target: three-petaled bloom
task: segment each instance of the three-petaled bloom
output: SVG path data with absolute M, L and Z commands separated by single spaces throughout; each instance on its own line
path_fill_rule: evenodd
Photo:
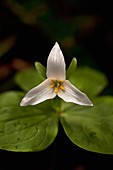
M 61 98 L 66 102 L 70 102 L 75 103 L 80 105 L 84 105 L 91 106 L 93 105 L 91 101 L 89 99 L 86 94 L 85 94 L 79 90 L 67 80 L 66 79 L 66 74 L 65 63 L 63 55 L 61 50 L 57 42 L 56 42 L 51 51 L 50 52 L 47 62 L 47 70 L 46 75 L 47 73 L 47 79 L 45 80 L 40 84 L 29 91 L 22 100 L 20 104 L 22 106 L 31 105 L 35 105 L 47 100 L 48 99 L 52 99 L 57 95 Z

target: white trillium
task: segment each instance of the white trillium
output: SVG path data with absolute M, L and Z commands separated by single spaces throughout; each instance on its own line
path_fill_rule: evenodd
M 21 106 L 34 105 L 35 105 L 47 100 L 48 99 L 52 99 L 57 95 L 61 98 L 66 102 L 70 102 L 75 103 L 80 105 L 84 105 L 91 106 L 93 105 L 91 101 L 89 99 L 86 94 L 85 94 L 79 90 L 67 80 L 66 79 L 66 67 L 63 54 L 57 42 L 56 42 L 51 51 L 48 58 L 47 63 L 47 79 L 37 86 L 29 91 L 22 100 L 20 104 Z

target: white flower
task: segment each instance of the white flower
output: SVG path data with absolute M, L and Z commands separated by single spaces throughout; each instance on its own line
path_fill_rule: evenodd
M 80 105 L 84 105 L 91 106 L 93 105 L 91 101 L 89 99 L 86 94 L 85 94 L 79 90 L 67 80 L 66 79 L 66 71 L 64 57 L 60 48 L 57 42 L 56 42 L 51 51 L 48 58 L 47 63 L 47 79 L 45 80 L 40 84 L 29 91 L 22 100 L 20 104 L 22 106 L 31 105 L 35 105 L 40 103 L 48 99 L 52 99 L 57 95 L 61 98 L 66 102 L 70 102 L 75 103 Z

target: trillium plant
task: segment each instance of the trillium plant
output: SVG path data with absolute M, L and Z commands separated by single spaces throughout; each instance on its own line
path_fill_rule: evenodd
M 75 69 L 77 64 L 76 60 L 77 59 L 73 58 L 71 63 L 66 70 L 66 66 L 63 54 L 58 43 L 56 42 L 51 51 L 47 60 L 47 69 L 42 65 L 38 62 L 35 63 L 36 69 L 33 67 L 31 67 L 26 70 L 17 72 L 14 77 L 14 81 L 17 87 L 17 84 L 22 91 L 11 91 L 11 90 L 1 93 L 0 94 L 0 149 L 19 152 L 27 152 L 40 151 L 45 149 L 49 146 L 54 142 L 60 128 L 59 123 L 63 126 L 64 132 L 70 140 L 72 142 L 77 146 L 87 150 L 99 153 L 113 154 L 113 96 L 102 96 L 102 91 L 107 85 L 108 81 L 105 75 L 101 72 L 90 67 L 86 66 L 82 66 Z
M 70 83 L 70 81 L 66 80 L 66 65 L 65 63 L 63 54 L 60 48 L 58 43 L 56 42 L 51 51 L 48 58 L 47 63 L 47 70 L 46 75 L 47 73 L 47 79 L 45 80 L 40 84 L 32 89 L 27 93 L 23 99 L 20 104 L 21 106 L 34 105 L 35 105 L 47 100 L 48 99 L 53 99 L 57 95 L 66 102 L 71 102 L 76 104 L 89 106 L 93 106 L 92 102 L 89 99 L 86 94 L 77 89 L 75 86 Z

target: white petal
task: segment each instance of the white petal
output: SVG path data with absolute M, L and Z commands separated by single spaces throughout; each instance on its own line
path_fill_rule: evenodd
M 50 52 L 47 62 L 47 78 L 59 80 L 65 80 L 65 64 L 64 57 L 60 48 L 57 42 L 56 42 L 51 51 Z
M 56 95 L 54 91 L 52 91 L 54 90 L 50 88 L 50 81 L 47 79 L 44 81 L 39 85 L 29 91 L 22 100 L 20 104 L 20 106 L 35 105 L 40 103 L 48 99 L 51 99 L 55 97 Z
M 64 100 L 64 101 L 69 102 L 75 103 L 81 105 L 93 106 L 92 102 L 90 101 L 86 94 L 82 92 L 79 90 L 67 80 L 65 80 L 64 85 L 65 90 L 63 91 L 60 90 L 58 94 L 58 96 Z

